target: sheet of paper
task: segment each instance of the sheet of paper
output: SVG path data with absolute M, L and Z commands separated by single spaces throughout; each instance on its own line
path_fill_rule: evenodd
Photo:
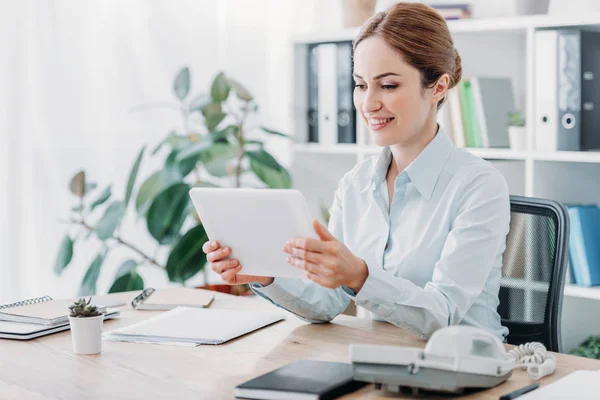
M 244 310 L 229 310 L 179 307 L 138 323 L 123 327 L 104 334 L 105 339 L 138 342 L 148 341 L 155 342 L 179 342 L 199 344 L 220 344 L 272 324 L 285 318 L 280 312 L 264 312 Z
M 595 400 L 599 398 L 600 386 L 600 371 L 580 370 L 572 373 L 556 381 L 525 394 L 519 397 L 519 400 L 551 400 L 566 399 L 589 400 Z

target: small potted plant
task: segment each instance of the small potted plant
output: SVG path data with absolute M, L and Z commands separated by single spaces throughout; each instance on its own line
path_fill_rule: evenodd
M 94 304 L 90 304 L 91 297 L 86 301 L 84 297 L 76 301 L 69 307 L 70 313 L 69 317 L 72 340 L 74 354 L 96 354 L 101 352 L 102 342 L 102 335 L 103 315 Z
M 525 121 L 525 119 L 521 112 L 517 111 L 508 113 L 509 121 L 508 131 L 509 137 L 509 142 L 511 150 L 518 151 L 525 151 L 527 147 Z

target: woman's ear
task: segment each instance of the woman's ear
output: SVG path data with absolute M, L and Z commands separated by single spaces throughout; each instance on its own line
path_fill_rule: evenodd
M 443 99 L 446 95 L 449 87 L 450 79 L 448 74 L 444 74 L 439 77 L 437 81 L 434 85 L 432 89 L 432 104 L 436 104 Z

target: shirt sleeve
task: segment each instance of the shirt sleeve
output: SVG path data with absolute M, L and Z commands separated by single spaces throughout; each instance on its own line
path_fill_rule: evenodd
M 307 322 L 316 323 L 328 322 L 344 311 L 351 300 L 341 288 L 332 289 L 323 287 L 311 281 L 307 280 L 288 278 L 275 278 L 271 285 L 265 286 L 255 283 L 250 284 L 251 289 L 258 295 L 266 299 L 272 303 L 296 315 Z M 335 193 L 333 204 L 330 210 L 330 217 L 328 229 L 336 239 L 343 241 L 342 217 L 342 194 L 344 187 L 342 178 Z
M 506 236 L 508 232 L 510 219 L 510 206 L 508 190 L 503 177 L 495 171 L 491 173 L 481 173 L 467 185 L 457 197 L 457 205 L 451 229 L 446 238 L 440 259 L 435 264 L 432 280 L 422 288 L 407 280 L 375 266 L 368 266 L 369 275 L 363 286 L 356 296 L 357 305 L 364 307 L 380 317 L 423 338 L 427 338 L 436 330 L 443 327 L 459 324 L 484 288 L 496 260 L 504 252 Z

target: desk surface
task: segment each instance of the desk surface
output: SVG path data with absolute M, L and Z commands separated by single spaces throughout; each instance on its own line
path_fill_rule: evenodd
M 289 314 L 286 320 L 222 345 L 214 346 L 184 347 L 104 341 L 102 354 L 88 356 L 76 355 L 72 352 L 70 332 L 68 331 L 28 341 L 0 340 L 0 399 L 150 399 L 159 398 L 190 399 L 232 399 L 234 387 L 240 383 L 295 360 L 307 359 L 348 362 L 348 350 L 351 343 L 385 344 L 423 347 L 426 343 L 391 324 L 342 315 L 329 324 L 307 324 Z M 242 298 L 218 293 L 210 308 L 281 310 L 256 297 Z M 544 385 L 577 369 L 600 369 L 600 361 L 559 354 L 556 373 L 539 381 Z M 499 396 L 530 383 L 526 371 L 517 368 L 508 381 L 490 390 L 473 394 L 465 398 L 497 400 Z M 128 306 L 121 308 L 122 316 L 120 320 L 104 321 L 104 332 L 139 321 L 159 313 L 150 311 L 134 311 Z M 352 399 L 408 398 L 399 395 L 382 392 L 370 385 L 346 397 Z M 138 291 L 113 295 L 129 302 Z

